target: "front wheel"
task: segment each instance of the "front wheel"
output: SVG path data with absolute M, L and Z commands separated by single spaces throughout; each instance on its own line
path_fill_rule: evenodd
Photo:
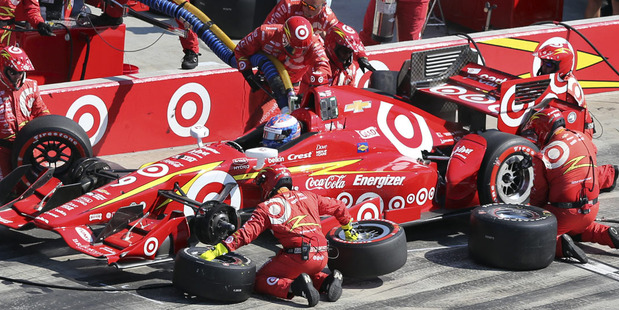
M 27 181 L 33 182 L 42 171 L 49 167 L 55 168 L 54 172 L 54 176 L 60 179 L 64 182 L 70 182 L 67 178 L 72 166 L 81 158 L 93 156 L 93 151 L 88 136 L 79 124 L 64 116 L 58 115 L 45 115 L 36 118 L 29 122 L 18 132 L 12 148 L 12 162 L 13 168 L 28 164 L 32 164 L 32 168 L 26 175 Z
M 356 229 L 360 238 L 356 241 L 346 241 L 344 232 L 341 227 L 336 227 L 330 230 L 326 236 L 329 243 L 329 260 L 328 265 L 330 269 L 337 269 L 345 276 L 357 278 L 371 278 L 392 272 L 400 268 L 406 263 L 407 255 L 406 235 L 403 229 L 395 223 L 387 220 L 373 219 L 371 220 L 360 220 Z
M 255 263 L 247 257 L 233 252 L 225 254 L 216 258 L 212 261 L 207 261 L 198 257 L 209 248 L 203 247 L 189 247 L 181 250 L 177 255 L 174 266 L 173 279 L 173 285 L 178 289 L 190 295 L 196 296 L 208 299 L 229 302 L 241 302 L 247 300 L 253 291 L 256 269 Z

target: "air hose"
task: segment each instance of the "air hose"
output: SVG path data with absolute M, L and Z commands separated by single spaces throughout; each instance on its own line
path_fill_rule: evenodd
M 193 30 L 198 36 L 214 53 L 219 58 L 227 64 L 234 68 L 238 67 L 233 52 L 235 45 L 230 38 L 201 11 L 187 1 L 181 0 L 138 0 L 141 2 L 154 9 L 174 18 L 185 21 L 191 25 Z M 280 76 L 286 92 L 290 92 L 293 88 L 288 74 L 283 65 L 279 60 L 269 55 L 259 54 L 256 54 L 250 57 L 251 64 L 260 68 L 267 81 L 272 81 Z M 277 100 L 287 100 L 285 94 L 280 94 Z

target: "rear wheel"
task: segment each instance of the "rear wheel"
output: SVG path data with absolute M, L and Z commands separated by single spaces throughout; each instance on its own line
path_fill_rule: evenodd
M 512 270 L 533 270 L 547 267 L 554 259 L 555 255 L 557 224 L 556 217 L 548 211 L 538 207 L 512 204 L 490 204 L 475 208 L 470 215 L 471 227 L 468 246 L 469 252 L 473 259 L 482 264 Z
M 519 204 L 523 204 L 528 202 L 533 184 L 533 177 L 532 156 L 540 150 L 527 139 L 517 136 L 495 130 L 489 130 L 480 135 L 487 140 L 487 148 L 481 166 L 478 179 L 479 199 L 481 204 L 486 204 L 496 202 Z
M 329 231 L 326 236 L 329 242 L 329 260 L 328 265 L 330 269 L 338 269 L 343 275 L 358 278 L 371 278 L 392 272 L 400 268 L 406 263 L 407 255 L 406 235 L 403 229 L 395 223 L 387 220 L 373 219 L 371 220 L 361 220 L 355 228 L 359 234 L 359 239 L 356 241 L 346 241 L 344 233 L 341 227 L 336 227 Z

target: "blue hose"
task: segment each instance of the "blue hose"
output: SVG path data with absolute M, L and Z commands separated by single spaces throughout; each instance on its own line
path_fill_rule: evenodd
M 178 4 L 168 0 L 139 0 L 139 1 L 152 8 L 167 15 L 176 19 L 184 20 L 192 26 L 192 29 L 205 44 L 213 51 L 215 55 L 227 64 L 234 68 L 237 68 L 237 63 L 233 53 L 213 32 L 209 30 L 209 26 L 205 25 L 201 20 Z M 250 61 L 254 67 L 260 67 L 268 82 L 279 76 L 277 69 L 273 63 L 264 55 L 260 54 L 256 54 L 250 57 Z

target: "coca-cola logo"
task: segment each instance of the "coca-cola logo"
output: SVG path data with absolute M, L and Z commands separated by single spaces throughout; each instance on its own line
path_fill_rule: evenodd
M 341 175 L 334 175 L 324 178 L 315 178 L 311 177 L 306 180 L 305 186 L 307 190 L 315 190 L 319 189 L 323 190 L 330 189 L 342 189 L 346 186 L 345 177 L 347 176 Z

